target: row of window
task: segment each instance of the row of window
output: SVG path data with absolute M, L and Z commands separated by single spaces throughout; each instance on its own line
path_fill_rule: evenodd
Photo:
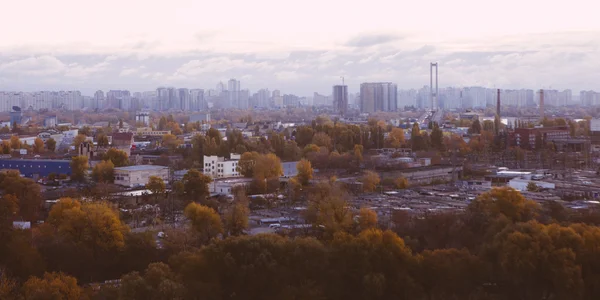
M 37 168 L 42 168 L 42 165 L 38 165 Z M 7 166 L 4 164 L 2 164 L 3 169 L 5 167 Z M 24 164 L 24 165 L 21 166 L 26 168 L 28 166 Z M 8 167 L 11 168 L 12 166 L 12 164 L 9 164 Z M 34 168 L 34 165 L 30 165 L 30 168 Z M 60 165 L 57 167 L 60 169 L 63 167 Z M 43 168 L 47 168 L 46 164 L 45 166 L 44 164 Z M 18 166 L 20 165 L 15 165 L 16 168 L 20 167 Z

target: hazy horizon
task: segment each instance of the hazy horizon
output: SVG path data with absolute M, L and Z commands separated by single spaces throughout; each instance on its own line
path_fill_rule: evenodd
M 230 78 L 240 79 L 242 89 L 268 88 L 305 96 L 315 92 L 330 94 L 332 85 L 340 83 L 343 75 L 351 93 L 358 92 L 360 82 L 387 81 L 397 83 L 399 89 L 419 88 L 429 84 L 429 62 L 439 62 L 439 87 L 483 86 L 490 88 L 571 89 L 576 93 L 580 90 L 600 90 L 597 79 L 600 74 L 600 23 L 596 16 L 597 6 L 581 0 L 570 1 L 569 6 L 539 1 L 506 1 L 497 6 L 477 1 L 426 1 L 415 3 L 376 0 L 366 3 L 350 3 L 339 1 L 306 1 L 294 4 L 263 0 L 251 2 L 232 1 L 226 5 L 184 0 L 175 0 L 168 3 L 150 3 L 138 0 L 123 2 L 112 0 L 92 4 L 69 0 L 52 1 L 22 1 L 11 4 L 11 11 L 0 19 L 0 27 L 10 29 L 0 41 L 0 90 L 79 90 L 89 96 L 96 90 L 122 89 L 146 91 L 166 86 L 209 89 Z

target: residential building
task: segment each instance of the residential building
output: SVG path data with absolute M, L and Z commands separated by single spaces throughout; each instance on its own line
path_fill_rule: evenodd
M 362 83 L 360 89 L 360 108 L 362 113 L 369 113 L 379 111 L 397 111 L 397 85 L 389 82 L 384 82 L 382 83 Z
M 333 103 L 334 111 L 339 114 L 343 116 L 347 113 L 348 105 L 348 93 L 347 86 L 345 85 L 334 85 L 333 88 Z

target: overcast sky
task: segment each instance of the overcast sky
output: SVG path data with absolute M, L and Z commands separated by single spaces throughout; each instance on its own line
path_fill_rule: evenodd
M 20 0 L 3 2 L 0 20 L 0 90 L 45 90 L 78 89 L 88 95 L 97 89 L 128 89 L 132 91 L 154 90 L 158 86 L 168 86 L 211 89 L 220 81 L 236 78 L 241 81 L 241 86 L 255 92 L 258 88 L 280 89 L 285 93 L 311 96 L 314 91 L 330 95 L 332 85 L 341 82 L 340 76 L 344 76 L 351 92 L 357 92 L 361 81 L 389 81 L 397 83 L 400 88 L 419 88 L 429 83 L 429 62 L 439 61 L 439 86 L 482 86 L 502 88 L 544 88 L 600 91 L 600 5 L 591 0 L 545 1 L 519 0 L 489 1 L 485 0 L 419 1 L 263 0 L 196 1 L 188 0 L 153 1 L 129 0 Z

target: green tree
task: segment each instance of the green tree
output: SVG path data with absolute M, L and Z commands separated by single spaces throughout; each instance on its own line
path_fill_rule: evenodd
M 85 181 L 86 171 L 87 171 L 89 166 L 88 161 L 88 157 L 86 156 L 74 156 L 70 164 L 71 168 L 71 180 L 78 181 Z
M 166 185 L 164 181 L 161 177 L 155 176 L 150 176 L 146 185 L 146 188 L 152 192 L 152 194 L 157 195 L 163 194 L 166 190 Z
M 527 188 L 527 191 L 533 192 L 537 192 L 539 191 L 539 187 L 535 182 L 531 181 L 527 184 L 526 190 Z
M 470 128 L 469 129 L 469 133 L 472 134 L 480 134 L 482 130 L 481 124 L 479 120 L 477 118 L 472 124 Z
M 212 182 L 212 179 L 195 169 L 191 169 L 183 176 L 183 182 L 185 194 L 188 200 L 195 201 L 203 200 L 210 194 L 208 185 Z
M 53 138 L 49 138 L 46 142 L 46 146 L 49 151 L 54 152 L 56 149 L 56 142 Z

